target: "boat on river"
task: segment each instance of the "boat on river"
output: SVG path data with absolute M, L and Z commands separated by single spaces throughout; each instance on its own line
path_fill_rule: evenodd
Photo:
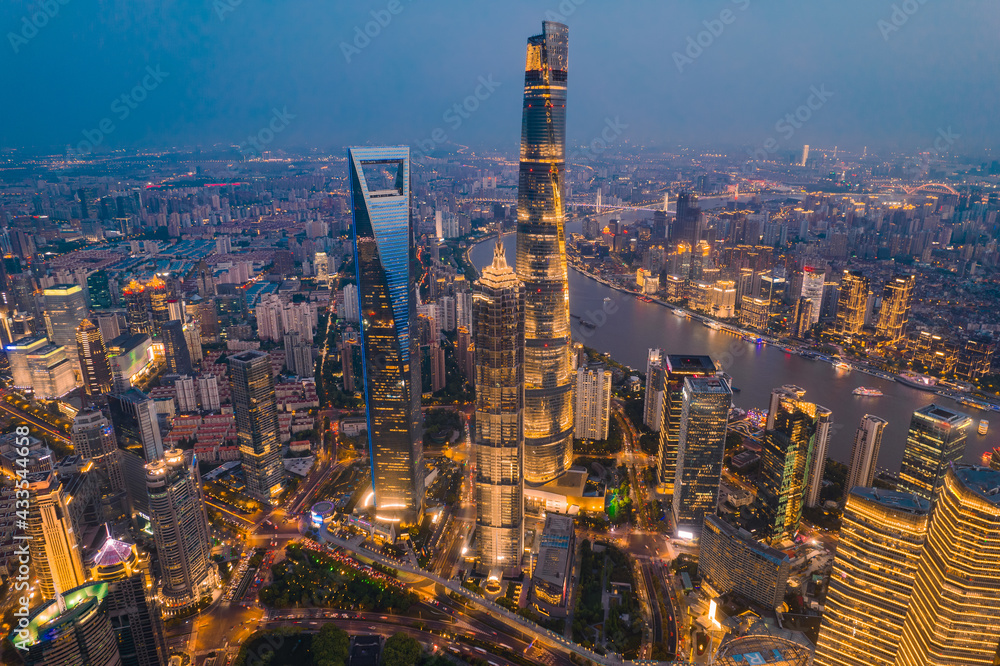
M 868 397 L 878 397 L 883 395 L 882 391 L 876 388 L 860 386 L 853 390 L 853 394 L 857 396 Z

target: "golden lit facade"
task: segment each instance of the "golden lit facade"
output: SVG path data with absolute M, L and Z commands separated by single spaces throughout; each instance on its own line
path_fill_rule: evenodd
M 145 286 L 146 292 L 148 297 L 150 309 L 152 316 L 151 324 L 152 328 L 151 334 L 160 334 L 161 325 L 170 320 L 168 301 L 168 289 L 166 283 L 159 276 L 154 276 Z
M 150 323 L 146 305 L 147 299 L 144 286 L 136 280 L 131 280 L 123 291 L 123 296 L 126 306 L 126 320 L 129 332 L 133 334 L 147 334 L 152 335 L 153 332 Z
M 889 344 L 896 343 L 904 337 L 906 325 L 908 321 L 916 279 L 912 274 L 908 276 L 898 276 L 890 280 L 883 289 L 882 302 L 881 308 L 876 326 L 876 335 L 883 341 Z
M 28 476 L 30 501 L 27 524 L 27 532 L 29 536 L 30 562 L 42 599 L 52 599 L 56 593 L 61 593 L 80 585 L 86 580 L 77 535 L 73 528 L 68 507 L 72 499 L 65 491 L 55 471 L 34 473 Z
M 987 666 L 993 664 L 1000 638 L 1000 575 L 1000 472 L 980 467 L 953 465 L 948 469 L 929 524 L 926 542 L 917 568 L 913 590 L 896 660 L 897 666 Z
M 741 307 L 739 317 L 740 325 L 744 327 L 765 331 L 768 329 L 770 314 L 770 300 L 744 295 L 741 297 Z
M 475 333 L 475 369 L 476 407 L 474 440 L 476 457 L 475 487 L 477 508 L 477 539 L 479 564 L 486 572 L 496 568 L 511 572 L 519 571 L 523 547 L 523 517 L 524 511 L 522 457 L 523 442 L 524 342 L 524 312 L 525 290 L 511 267 L 507 264 L 502 244 L 497 242 L 493 263 L 485 268 L 475 285 L 473 297 L 473 329 Z
M 83 378 L 84 387 L 88 396 L 97 396 L 110 392 L 112 385 L 111 369 L 108 360 L 103 338 L 100 329 L 89 320 L 84 318 L 76 329 L 76 342 Z
M 231 393 L 240 453 L 247 493 L 256 500 L 266 503 L 274 503 L 283 488 L 282 484 L 284 469 L 280 457 L 280 447 L 277 410 L 270 356 L 263 352 L 252 350 L 233 355 L 229 359 Z
M 837 321 L 836 331 L 843 336 L 853 336 L 861 334 L 865 321 L 870 290 L 870 283 L 868 278 L 856 271 L 845 270 L 841 283 L 836 317 Z
M 542 34 L 529 38 L 526 58 L 519 181 L 516 273 L 526 288 L 525 319 L 524 478 L 530 484 L 542 484 L 562 474 L 571 465 L 574 422 L 573 379 L 571 364 L 571 336 L 565 241 L 563 196 L 565 173 L 565 127 L 568 57 L 568 28 L 563 24 L 545 21 Z
M 921 551 L 926 535 L 930 502 L 911 494 L 859 486 L 849 493 L 843 515 L 842 526 L 829 586 L 814 663 L 818 666 L 892 666 L 896 656 Z
M 899 489 L 912 493 L 931 501 L 943 482 L 948 466 L 961 461 L 964 455 L 969 430 L 973 421 L 968 415 L 934 404 L 915 410 L 911 419 L 899 477 Z
M 714 361 L 708 356 L 667 355 L 663 363 L 664 381 L 664 394 L 661 421 L 660 440 L 657 458 L 657 472 L 660 485 L 668 492 L 673 490 L 677 465 L 678 450 L 680 442 L 684 400 L 684 384 L 686 378 L 709 377 L 718 374 Z

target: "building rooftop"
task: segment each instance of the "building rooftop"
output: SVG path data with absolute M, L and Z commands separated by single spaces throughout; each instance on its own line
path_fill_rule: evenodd
M 993 504 L 1000 506 L 1000 472 L 987 467 L 967 465 L 953 465 L 952 470 L 958 479 L 968 488 Z
M 707 377 L 689 377 L 685 379 L 685 383 L 689 385 L 694 392 L 701 393 L 728 394 L 732 392 L 726 381 L 721 378 L 713 376 Z
M 933 403 L 915 411 L 915 414 L 919 414 L 925 416 L 953 425 L 958 424 L 966 420 L 971 420 L 971 417 L 964 413 L 953 410 Z
M 902 511 L 916 515 L 921 515 L 929 513 L 931 507 L 930 502 L 913 494 L 876 488 L 856 487 L 850 493 L 898 511 Z
M 574 530 L 572 517 L 553 514 L 548 514 L 541 537 L 537 565 L 534 572 L 534 577 L 561 587 L 565 583 L 569 565 L 574 555 L 570 547 Z
M 709 355 L 666 355 L 666 365 L 669 372 L 674 373 L 697 374 L 715 374 L 717 371 L 716 365 Z
M 705 519 L 706 523 L 710 522 L 718 528 L 720 532 L 730 538 L 741 541 L 747 547 L 755 551 L 765 558 L 777 564 L 789 559 L 785 553 L 769 546 L 755 539 L 751 533 L 745 530 L 735 527 L 717 516 L 710 514 L 706 514 Z

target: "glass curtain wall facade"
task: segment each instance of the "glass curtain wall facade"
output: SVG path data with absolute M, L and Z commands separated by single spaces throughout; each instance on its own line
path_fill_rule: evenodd
M 530 37 L 527 43 L 520 157 L 516 272 L 526 289 L 525 318 L 524 476 L 527 483 L 542 484 L 562 474 L 571 465 L 574 413 L 569 298 L 565 244 L 563 196 L 565 173 L 565 125 L 568 61 L 568 28 L 561 23 L 543 22 L 542 34 Z
M 376 518 L 407 524 L 416 523 L 422 511 L 424 483 L 420 402 L 421 386 L 418 338 L 411 334 L 411 324 L 416 321 L 416 274 L 410 217 L 409 148 L 404 146 L 349 148 L 356 274 L 358 289 L 365 400 Z
M 473 329 L 475 333 L 475 376 L 476 398 L 475 433 L 478 560 L 483 570 L 519 571 L 523 545 L 523 472 L 522 468 L 524 380 L 524 287 L 506 261 L 503 245 L 498 242 L 493 263 L 484 269 L 481 278 L 476 282 L 473 297 Z
M 899 478 L 899 489 L 933 501 L 942 483 L 949 464 L 961 462 L 965 451 L 968 431 L 973 421 L 968 415 L 934 404 L 914 411 L 910 425 Z
M 669 492 L 673 491 L 680 437 L 681 419 L 683 403 L 683 390 L 685 379 L 689 377 L 706 377 L 718 374 L 716 367 L 710 356 L 667 355 L 664 364 L 664 394 L 662 409 L 659 449 L 657 459 L 657 469 L 660 484 Z
M 276 400 L 270 355 L 259 351 L 247 351 L 229 357 L 231 393 L 240 453 L 247 493 L 257 500 L 267 504 L 274 503 L 283 489 L 284 468 L 280 458 L 280 446 Z

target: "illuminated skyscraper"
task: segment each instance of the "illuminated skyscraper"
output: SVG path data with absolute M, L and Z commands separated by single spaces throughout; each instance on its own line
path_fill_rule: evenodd
M 99 410 L 82 410 L 76 414 L 71 431 L 71 438 L 76 454 L 93 461 L 108 479 L 111 491 L 124 492 L 126 488 L 113 427 Z
M 164 608 L 164 614 L 168 616 L 195 604 L 217 584 L 218 576 L 215 566 L 211 561 L 211 542 L 207 516 L 195 457 L 190 463 L 185 461 L 184 451 L 172 449 L 164 453 L 164 458 L 146 465 L 147 484 L 152 522 L 160 571 L 160 598 Z
M 849 270 L 845 270 L 840 287 L 840 292 L 836 315 L 837 319 L 837 332 L 844 336 L 852 336 L 861 334 L 864 325 L 870 289 L 869 279 L 859 272 Z
M 830 431 L 833 424 L 832 411 L 817 404 L 815 418 L 815 432 L 812 445 L 811 468 L 808 474 L 808 482 L 805 488 L 804 497 L 805 506 L 814 507 L 820 505 L 820 495 L 829 445 Z
M 71 499 L 65 491 L 56 473 L 51 471 L 28 474 L 29 490 L 27 532 L 31 539 L 28 543 L 30 551 L 30 564 L 37 579 L 42 599 L 50 599 L 56 594 L 76 587 L 84 582 L 85 578 L 77 535 L 71 522 L 68 504 Z
M 45 318 L 50 340 L 56 345 L 66 347 L 68 355 L 76 359 L 76 339 L 75 332 L 79 323 L 88 316 L 85 296 L 82 287 L 76 284 L 58 284 L 44 289 L 45 307 Z
M 680 424 L 680 437 L 677 457 L 673 498 L 673 517 L 676 535 L 686 538 L 696 537 L 701 533 L 704 516 L 716 514 L 732 392 L 726 381 L 717 377 L 686 377 L 682 389 L 682 406 Z
M 993 664 L 1000 638 L 1000 546 L 1000 472 L 981 467 L 950 465 L 947 470 L 930 519 L 926 540 L 917 568 L 913 589 L 896 660 L 897 666 L 988 666 Z
M 967 435 L 973 420 L 968 415 L 934 404 L 915 410 L 911 420 L 899 478 L 899 490 L 912 493 L 931 501 L 935 501 L 935 495 L 942 483 L 949 464 L 961 462 L 965 451 Z
M 930 506 L 927 501 L 912 494 L 862 487 L 858 487 L 848 494 L 815 656 L 815 666 L 893 666 L 899 644 L 921 552 L 925 540 Z
M 151 334 L 159 335 L 163 324 L 170 320 L 168 301 L 169 292 L 166 283 L 160 278 L 154 275 L 152 279 L 145 285 L 147 295 L 152 315 L 151 323 L 152 329 Z
M 568 57 L 568 28 L 563 24 L 545 21 L 542 34 L 528 38 L 526 59 L 519 178 L 516 272 L 526 289 L 525 346 L 524 481 L 533 484 L 545 483 L 562 474 L 571 465 L 574 422 L 573 377 L 571 366 L 570 314 L 565 244 L 563 196 L 565 173 L 565 127 Z
M 610 402 L 611 396 L 612 372 L 602 364 L 598 363 L 588 366 L 580 366 L 576 373 L 576 395 L 574 436 L 579 439 L 590 440 L 606 440 L 609 433 L 611 414 Z
M 803 281 L 800 296 L 808 299 L 812 301 L 812 307 L 810 313 L 810 324 L 814 326 L 819 322 L 822 306 L 826 273 L 817 271 L 817 270 L 809 266 L 803 266 Z
M 89 320 L 84 318 L 76 329 L 76 345 L 83 375 L 83 382 L 87 395 L 98 396 L 110 392 L 112 384 L 111 371 L 102 335 L 100 329 Z
M 660 432 L 662 423 L 664 396 L 664 385 L 665 373 L 663 359 L 664 355 L 662 350 L 652 348 L 648 350 L 646 388 L 644 400 L 644 424 L 654 432 Z
M 660 441 L 657 459 L 658 482 L 670 492 L 674 487 L 678 448 L 680 440 L 684 380 L 688 377 L 706 377 L 718 374 L 715 364 L 709 356 L 667 355 L 662 363 L 664 372 L 664 385 L 663 414 L 661 418 Z
M 476 282 L 473 298 L 473 329 L 475 333 L 475 366 L 476 410 L 475 418 L 477 529 L 479 563 L 484 570 L 499 568 L 509 571 L 519 570 L 523 547 L 523 471 L 524 313 L 525 289 L 506 261 L 503 245 L 498 241 L 492 264 L 484 269 L 481 278 Z
M 119 449 L 118 454 L 130 506 L 132 512 L 146 517 L 150 516 L 146 480 L 145 465 L 163 457 L 163 446 L 154 401 L 137 389 L 131 389 L 122 394 L 108 394 L 109 410 Z
M 882 303 L 876 327 L 877 336 L 888 343 L 895 343 L 904 337 L 910 309 L 916 278 L 913 274 L 906 276 L 897 276 L 886 283 L 882 296 Z
M 192 365 L 184 330 L 184 324 L 179 320 L 170 320 L 160 323 L 159 332 L 163 342 L 169 372 L 182 375 L 192 374 Z
M 266 503 L 273 503 L 282 489 L 283 467 L 280 457 L 277 408 L 270 356 L 263 352 L 252 350 L 229 356 L 231 394 L 236 424 L 241 460 L 248 494 L 259 501 Z
M 761 457 L 761 468 L 754 512 L 762 524 L 762 532 L 757 536 L 773 544 L 793 536 L 797 532 L 807 491 L 815 474 L 822 471 L 822 463 L 813 461 L 818 448 L 815 443 L 828 437 L 831 414 L 830 410 L 803 400 L 805 390 L 795 386 L 787 385 L 772 391 Z
M 419 342 L 411 327 L 416 320 L 415 270 L 410 216 L 409 147 L 397 146 L 354 148 L 349 149 L 356 273 L 357 277 L 369 446 L 376 514 L 383 519 L 412 523 L 422 514 L 424 480 L 420 402 L 421 390 Z
M 117 640 L 107 610 L 107 599 L 108 585 L 102 582 L 77 587 L 64 597 L 51 600 L 33 610 L 29 619 L 25 644 L 29 646 L 26 653 L 21 653 L 26 666 L 68 666 L 73 665 L 104 666 L 123 666 Z
M 126 319 L 129 332 L 134 335 L 141 334 L 147 334 L 152 335 L 154 332 L 151 325 L 146 305 L 147 299 L 144 286 L 136 280 L 131 280 L 122 292 L 126 307 Z
M 845 500 L 852 489 L 858 486 L 869 487 L 873 484 L 884 428 L 889 422 L 877 416 L 866 414 L 862 419 L 855 436 L 847 477 L 844 486 L 844 496 Z

